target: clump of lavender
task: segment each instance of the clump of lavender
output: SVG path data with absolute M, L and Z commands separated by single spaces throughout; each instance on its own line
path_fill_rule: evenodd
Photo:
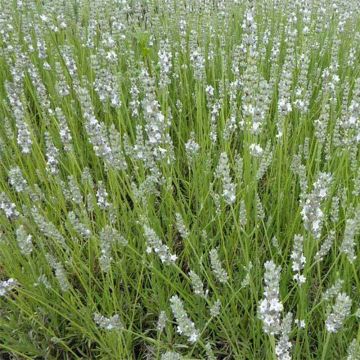
M 350 314 L 351 310 L 352 301 L 348 295 L 344 293 L 339 293 L 336 298 L 335 304 L 333 305 L 332 312 L 328 316 L 325 322 L 325 326 L 327 331 L 331 333 L 336 333 L 342 328 L 345 321 Z
M 279 287 L 281 268 L 280 266 L 276 266 L 274 262 L 271 260 L 264 263 L 265 271 L 264 280 L 265 284 L 264 293 L 264 298 L 260 302 L 258 309 L 258 315 L 259 319 L 263 322 L 263 328 L 265 333 L 271 335 L 278 334 L 281 330 L 281 314 L 283 310 L 283 305 L 280 300 L 279 295 Z
M 171 308 L 175 318 L 178 324 L 177 328 L 177 332 L 181 335 L 183 335 L 188 338 L 189 343 L 194 343 L 199 340 L 200 335 L 199 331 L 196 329 L 195 325 L 189 318 L 185 310 L 182 301 L 177 295 L 173 295 L 170 300 Z
M 116 330 L 120 330 L 124 328 L 123 324 L 122 323 L 118 314 L 116 314 L 108 318 L 98 313 L 94 313 L 94 322 L 101 328 L 109 331 Z
M 158 236 L 153 229 L 151 229 L 148 225 L 144 225 L 143 227 L 146 240 L 147 240 L 147 252 L 150 253 L 153 251 L 159 256 L 161 261 L 165 264 L 170 264 L 175 262 L 177 258 L 176 254 L 171 254 L 169 249 L 167 245 L 164 245 Z
M 322 202 L 326 199 L 328 192 L 329 187 L 332 179 L 331 175 L 327 173 L 320 173 L 314 185 L 312 192 L 306 195 L 303 203 L 301 212 L 304 224 L 305 229 L 309 231 L 315 238 L 315 239 L 319 239 L 321 235 L 322 226 L 324 214 L 321 208 Z
M 228 274 L 222 266 L 221 263 L 217 249 L 212 249 L 209 254 L 210 256 L 211 268 L 214 274 L 216 279 L 221 283 L 225 284 L 228 280 Z
M 302 235 L 295 235 L 294 238 L 293 250 L 290 256 L 292 260 L 292 269 L 295 274 L 293 277 L 298 283 L 299 284 L 301 284 L 305 283 L 306 279 L 304 275 L 300 273 L 303 269 L 306 262 L 306 259 L 303 252 L 303 247 L 304 239 Z

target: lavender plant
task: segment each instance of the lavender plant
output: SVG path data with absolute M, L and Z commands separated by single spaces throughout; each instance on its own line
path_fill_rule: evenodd
M 359 309 L 360 151 L 360 9 L 358 0 L 263 0 L 90 0 L 1 1 L 0 5 L 0 359 L 34 359 L 359 359 Z

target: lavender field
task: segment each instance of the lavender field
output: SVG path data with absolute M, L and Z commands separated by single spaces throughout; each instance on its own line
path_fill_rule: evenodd
M 201 360 L 288 360 L 293 359 L 360 360 L 360 0 L 0 0 L 0 359 Z

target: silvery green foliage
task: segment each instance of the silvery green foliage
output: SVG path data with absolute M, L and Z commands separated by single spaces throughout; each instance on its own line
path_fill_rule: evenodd
M 23 176 L 21 169 L 17 166 L 15 166 L 10 169 L 8 173 L 9 180 L 9 184 L 14 188 L 16 192 L 20 193 L 26 191 L 28 186 L 27 182 Z
M 329 188 L 331 183 L 332 177 L 329 173 L 320 173 L 317 178 L 314 184 L 312 192 L 304 196 L 304 200 L 302 204 L 302 210 L 301 212 L 304 224 L 305 229 L 309 231 L 316 239 L 320 239 L 324 214 L 321 208 L 322 203 L 327 197 Z
M 327 331 L 332 333 L 336 333 L 342 328 L 345 321 L 350 314 L 351 310 L 352 301 L 349 296 L 345 293 L 339 293 L 336 297 L 335 303 L 332 308 L 332 312 L 328 316 L 325 322 L 325 326 Z
M 10 201 L 10 200 L 7 195 L 3 192 L 1 193 L 0 194 L 0 209 L 4 211 L 5 214 L 8 219 L 14 219 L 18 217 L 19 216 L 19 212 L 16 209 L 16 205 Z
M 280 334 L 279 340 L 276 342 L 275 351 L 278 360 L 291 360 L 291 355 L 290 351 L 292 346 L 291 342 L 289 340 L 289 336 L 290 336 L 293 317 L 292 313 L 288 312 L 282 321 L 281 325 Z
M 11 278 L 9 278 L 9 279 L 1 281 L 0 282 L 0 297 L 6 296 L 8 292 L 18 285 L 17 281 L 15 279 Z
M 161 240 L 158 236 L 153 229 L 152 229 L 147 225 L 145 224 L 143 225 L 144 233 L 147 243 L 147 250 L 146 248 L 147 253 L 151 253 L 153 251 L 159 256 L 161 261 L 166 265 L 170 264 L 175 263 L 177 257 L 175 254 L 171 254 L 169 249 L 167 245 L 163 244 Z
M 356 254 L 355 250 L 356 242 L 356 236 L 359 226 L 357 219 L 353 218 L 354 219 L 347 219 L 346 221 L 343 239 L 342 243 L 340 247 L 340 252 L 346 255 L 347 259 L 353 264 L 357 257 Z
M 55 276 L 62 291 L 63 292 L 67 292 L 71 287 L 67 277 L 66 271 L 62 263 L 57 261 L 56 260 L 51 254 L 46 254 L 46 258 L 49 264 L 55 272 Z
M 295 235 L 294 237 L 293 250 L 290 256 L 290 257 L 292 261 L 292 269 L 295 274 L 293 277 L 298 283 L 299 284 L 303 284 L 306 280 L 305 276 L 301 273 L 303 269 L 306 262 L 306 259 L 304 255 L 303 250 L 304 239 L 302 235 Z
M 199 340 L 200 334 L 196 328 L 194 323 L 189 319 L 182 302 L 180 298 L 176 294 L 170 298 L 170 305 L 174 316 L 178 324 L 177 327 L 177 332 L 181 335 L 187 337 L 190 343 L 194 343 Z
M 279 295 L 279 287 L 281 268 L 280 266 L 276 266 L 274 262 L 271 260 L 264 263 L 265 270 L 264 281 L 265 285 L 264 290 L 264 298 L 260 302 L 258 308 L 258 315 L 259 319 L 263 322 L 263 329 L 265 333 L 270 335 L 274 335 L 279 333 L 281 329 L 281 314 L 283 310 L 283 305 L 280 300 Z
M 21 225 L 17 228 L 16 233 L 16 237 L 18 245 L 22 254 L 26 256 L 30 255 L 33 249 L 32 236 L 33 235 L 29 234 L 25 231 L 25 226 Z
M 120 330 L 124 328 L 123 324 L 122 323 L 118 314 L 116 314 L 108 318 L 98 313 L 94 313 L 94 321 L 99 327 L 108 331 L 116 330 Z
M 213 249 L 209 252 L 210 258 L 211 268 L 215 276 L 215 277 L 220 283 L 225 284 L 228 280 L 228 275 L 225 269 L 223 269 L 219 256 L 217 249 Z
M 215 171 L 215 178 L 221 179 L 223 188 L 222 195 L 226 203 L 230 205 L 234 203 L 236 199 L 236 184 L 232 180 L 230 174 L 230 168 L 227 154 L 223 151 L 220 155 L 219 161 Z

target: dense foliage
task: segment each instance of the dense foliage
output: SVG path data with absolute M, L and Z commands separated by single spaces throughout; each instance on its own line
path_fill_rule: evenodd
M 0 15 L 0 355 L 3 359 L 257 359 L 360 359 L 360 273 L 359 268 L 360 196 L 360 21 L 358 0 L 16 0 L 2 1 Z

